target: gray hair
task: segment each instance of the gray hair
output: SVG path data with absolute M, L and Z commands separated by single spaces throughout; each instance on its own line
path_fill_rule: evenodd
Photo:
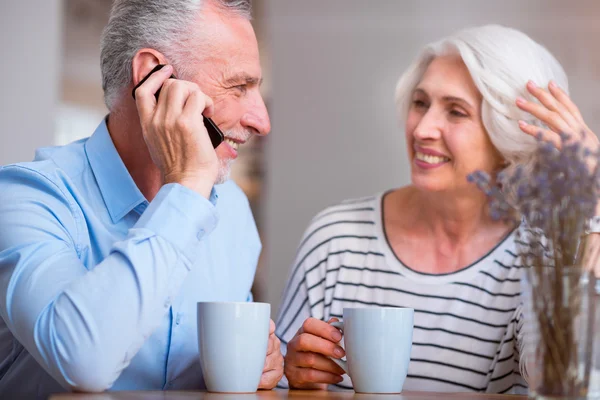
M 508 163 L 508 168 L 512 168 L 517 164 L 528 164 L 536 147 L 536 140 L 519 129 L 518 119 L 541 127 L 541 123 L 517 107 L 514 100 L 519 96 L 532 101 L 537 101 L 526 89 L 525 85 L 529 79 L 541 86 L 553 80 L 568 93 L 568 80 L 562 67 L 550 52 L 520 31 L 497 25 L 487 25 L 464 30 L 425 47 L 417 59 L 401 77 L 396 88 L 396 104 L 402 120 L 406 118 L 413 92 L 433 59 L 438 56 L 456 54 L 460 56 L 468 69 L 473 80 L 483 98 L 481 108 L 483 124 L 493 144 Z
M 224 10 L 251 20 L 252 4 L 251 0 L 114 0 L 108 23 L 103 32 L 101 40 L 101 69 L 105 103 L 109 110 L 113 109 L 117 100 L 125 88 L 129 86 L 132 80 L 132 70 L 131 63 L 135 54 L 142 48 L 152 48 L 164 54 L 181 76 L 187 76 L 191 60 L 197 59 L 196 49 L 187 44 L 192 41 L 197 30 L 191 28 L 198 17 L 198 13 L 207 2 L 211 1 Z

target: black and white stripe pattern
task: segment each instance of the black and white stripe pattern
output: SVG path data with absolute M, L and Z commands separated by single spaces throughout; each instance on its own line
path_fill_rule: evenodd
M 526 385 L 519 372 L 518 322 L 520 317 L 520 280 L 522 269 L 516 263 L 514 235 L 509 236 L 487 255 L 474 264 L 453 274 L 435 275 L 419 273 L 403 265 L 391 250 L 382 230 L 381 195 L 349 201 L 324 210 L 313 219 L 300 244 L 284 295 L 277 322 L 277 334 L 281 340 L 284 353 L 286 343 L 291 340 L 306 318 L 313 317 L 324 320 L 334 317 L 342 318 L 343 307 L 367 307 L 390 306 L 415 308 L 415 323 L 411 361 L 404 390 L 447 391 L 475 391 L 501 393 L 522 393 L 527 391 Z M 351 380 L 346 376 L 338 388 L 352 388 Z M 280 384 L 285 387 L 285 378 Z

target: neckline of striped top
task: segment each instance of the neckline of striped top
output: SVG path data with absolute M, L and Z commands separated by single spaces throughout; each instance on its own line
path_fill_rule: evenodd
M 457 271 L 444 274 L 432 274 L 417 271 L 405 264 L 392 249 L 386 233 L 383 222 L 384 215 L 383 206 L 383 201 L 386 195 L 394 190 L 384 192 L 380 192 L 373 201 L 374 215 L 375 224 L 374 228 L 378 246 L 380 250 L 384 255 L 386 262 L 392 269 L 398 271 L 408 279 L 421 283 L 432 284 L 445 284 L 455 282 L 465 282 L 472 281 L 478 275 L 480 271 L 485 270 L 495 265 L 494 260 L 499 259 L 505 259 L 509 254 L 506 250 L 513 250 L 516 228 L 510 232 L 493 247 L 488 253 L 469 265 Z

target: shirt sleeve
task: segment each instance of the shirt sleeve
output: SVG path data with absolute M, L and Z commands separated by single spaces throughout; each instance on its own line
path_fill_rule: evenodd
M 83 214 L 63 186 L 38 172 L 22 167 L 13 166 L 0 169 L 0 314 L 15 337 L 46 371 L 66 389 L 84 391 L 102 391 L 110 388 L 160 322 L 190 269 L 201 240 L 213 230 L 218 220 L 214 205 L 195 192 L 177 184 L 165 185 L 124 239 L 113 244 L 107 257 L 89 271 L 81 261 L 91 256 L 80 239 L 88 234 Z

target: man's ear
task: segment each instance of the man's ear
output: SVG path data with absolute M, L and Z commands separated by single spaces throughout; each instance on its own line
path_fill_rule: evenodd
M 147 48 L 139 50 L 134 56 L 132 60 L 132 87 L 134 87 L 151 72 L 153 68 L 160 64 L 167 64 L 168 62 L 165 56 L 161 53 L 153 49 Z

